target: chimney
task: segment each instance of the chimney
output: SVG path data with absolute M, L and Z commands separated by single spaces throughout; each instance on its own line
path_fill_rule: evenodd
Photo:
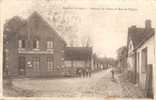
M 130 31 L 133 32 L 136 30 L 136 25 L 132 25 L 130 28 Z
M 149 19 L 145 21 L 145 28 L 148 29 L 152 28 L 151 25 L 151 19 L 150 21 Z
M 136 25 L 132 25 L 131 27 L 132 29 L 136 29 Z

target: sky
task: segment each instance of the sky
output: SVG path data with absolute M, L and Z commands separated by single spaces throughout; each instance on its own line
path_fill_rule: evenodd
M 93 51 L 95 53 L 99 56 L 102 57 L 112 57 L 116 58 L 117 55 L 116 50 L 122 46 L 126 45 L 127 41 L 127 33 L 128 29 L 131 25 L 135 25 L 138 27 L 144 27 L 144 22 L 147 18 L 152 20 L 152 25 L 155 29 L 156 27 L 156 1 L 154 0 L 101 0 L 85 0 L 81 1 L 77 0 L 39 0 L 2 0 L 1 3 L 1 9 L 2 15 L 1 20 L 2 20 L 4 24 L 6 20 L 14 16 L 20 16 L 24 18 L 27 18 L 32 12 L 37 10 L 37 8 L 44 11 L 42 12 L 43 16 L 46 14 L 44 9 L 48 9 L 46 5 L 61 5 L 61 10 L 65 11 L 69 16 L 73 14 L 75 14 L 81 17 L 81 22 L 79 22 L 77 26 L 78 28 L 78 32 L 76 33 L 78 36 L 89 35 L 92 41 Z M 129 8 L 128 10 L 117 10 L 120 8 L 122 9 Z

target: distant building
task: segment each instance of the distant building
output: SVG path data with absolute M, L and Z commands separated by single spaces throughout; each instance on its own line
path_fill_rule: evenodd
M 4 37 L 5 35 L 4 42 L 4 65 L 6 69 L 7 67 L 8 73 L 8 74 L 12 76 L 15 75 L 19 75 L 31 77 L 34 76 L 51 76 L 59 74 L 63 73 L 61 72 L 64 62 L 64 48 L 66 47 L 66 43 L 50 25 L 36 12 L 35 12 L 26 20 L 21 20 L 17 19 L 12 26 L 14 26 L 19 25 L 15 31 L 4 28 Z M 9 24 L 13 23 L 11 21 L 13 20 L 10 20 Z
M 129 65 L 129 69 L 132 73 L 132 77 L 133 76 L 131 81 L 134 83 L 138 84 L 139 87 L 144 90 L 147 95 L 152 95 L 153 91 L 152 89 L 153 87 L 153 78 L 152 80 L 153 72 L 153 68 L 155 65 L 154 57 L 155 55 L 154 51 L 155 49 L 154 43 L 155 43 L 154 37 L 155 33 L 155 31 L 152 27 L 151 25 L 151 21 L 150 20 L 146 20 L 145 23 L 145 28 L 139 28 L 135 26 L 131 26 L 128 30 L 128 41 L 127 45 L 128 49 L 128 60 L 127 60 Z
M 65 57 L 64 61 L 65 73 L 68 74 L 75 75 L 77 71 L 77 70 L 82 69 L 90 69 L 90 71 L 93 65 L 92 64 L 92 59 L 93 61 L 92 56 L 92 48 L 90 47 L 66 47 L 65 49 L 64 56 L 65 54 L 64 58 Z

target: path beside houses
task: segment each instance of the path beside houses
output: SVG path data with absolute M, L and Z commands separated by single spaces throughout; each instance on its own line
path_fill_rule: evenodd
M 20 88 L 26 90 L 32 91 L 33 95 L 33 96 L 37 96 L 56 97 L 97 97 L 135 97 L 133 98 L 139 97 L 143 97 L 141 91 L 132 85 L 132 84 L 121 81 L 120 80 L 119 78 L 115 78 L 118 80 L 114 81 L 112 80 L 111 75 L 110 69 L 106 70 L 104 70 L 100 72 L 96 73 L 95 73 L 90 77 L 92 78 L 73 78 L 55 79 L 32 79 L 28 78 L 22 79 L 14 79 L 13 82 L 14 87 Z M 8 94 L 3 94 L 6 95 Z M 4 90 L 5 92 L 5 89 Z

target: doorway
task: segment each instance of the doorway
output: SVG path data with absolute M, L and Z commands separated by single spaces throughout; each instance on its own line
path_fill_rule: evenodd
M 19 56 L 19 65 L 18 69 L 19 75 L 25 75 L 25 69 L 26 61 L 24 56 Z
M 141 63 L 141 87 L 144 91 L 145 89 L 146 78 L 147 72 L 147 48 L 143 48 L 145 49 L 142 49 L 141 56 L 141 60 L 142 58 Z

